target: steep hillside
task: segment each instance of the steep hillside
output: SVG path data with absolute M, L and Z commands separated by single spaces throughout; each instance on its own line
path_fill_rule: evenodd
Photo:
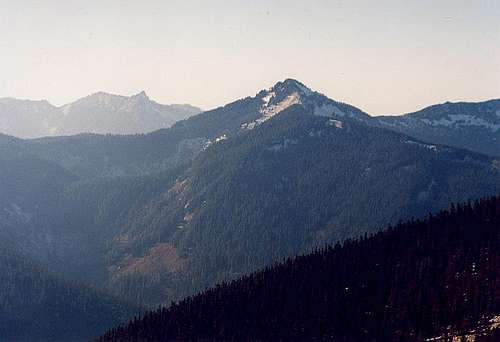
M 225 283 L 162 309 L 149 313 L 125 326 L 112 330 L 98 340 L 103 342 L 193 340 L 323 340 L 350 341 L 413 341 L 438 336 L 442 339 L 473 330 L 478 334 L 490 334 L 492 328 L 499 325 L 488 321 L 500 312 L 500 252 L 500 198 L 496 197 L 471 204 L 454 206 L 427 219 L 400 224 L 372 237 L 346 241 L 342 246 L 327 247 L 308 255 L 298 257 L 229 283 Z M 493 340 L 494 336 L 482 336 L 482 340 Z M 480 323 L 483 329 L 476 329 Z
M 124 322 L 140 312 L 139 308 L 93 289 L 74 283 L 64 281 L 32 262 L 13 253 L 2 245 L 0 249 L 0 340 L 15 342 L 28 341 L 32 342 L 41 341 L 86 341 L 102 333 L 114 325 Z
M 0 135 L 0 239 L 15 245 L 17 250 L 33 254 L 40 258 L 43 250 L 47 251 L 47 240 L 51 238 L 47 235 L 47 231 L 40 226 L 38 217 L 53 208 L 53 204 L 66 186 L 76 180 L 77 178 L 60 166 L 29 153 L 22 146 L 22 141 L 12 137 Z
M 128 215 L 110 245 L 111 286 L 127 296 L 137 296 L 142 301 L 153 304 L 188 294 L 220 281 L 237 277 L 287 256 L 291 256 L 327 242 L 337 241 L 379 228 L 403 218 L 418 217 L 443 208 L 451 201 L 459 201 L 497 193 L 500 189 L 500 171 L 496 159 L 439 145 L 430 145 L 390 131 L 370 127 L 351 119 L 337 120 L 308 114 L 301 106 L 291 108 L 253 130 L 213 144 L 197 157 L 190 167 L 162 185 L 163 192 L 152 197 L 145 207 L 134 209 L 133 215 Z

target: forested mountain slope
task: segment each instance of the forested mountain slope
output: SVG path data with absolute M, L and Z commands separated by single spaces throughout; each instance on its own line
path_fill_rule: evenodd
M 417 217 L 442 209 L 449 203 L 498 193 L 500 189 L 500 162 L 495 158 L 446 146 L 429 143 L 374 125 L 368 115 L 354 107 L 331 100 L 293 80 L 286 80 L 258 94 L 182 121 L 170 128 L 143 135 L 120 136 L 104 135 L 84 135 L 27 140 L 0 135 L 0 178 L 4 191 L 0 196 L 0 235 L 29 256 L 42 262 L 53 272 L 109 290 L 129 300 L 146 305 L 155 305 L 188 295 L 221 281 L 235 278 L 288 256 L 307 251 L 316 246 L 375 230 L 404 218 Z
M 430 216 L 426 219 L 401 223 L 371 237 L 347 241 L 334 247 L 323 248 L 311 254 L 295 258 L 232 282 L 222 284 L 157 311 L 151 312 L 125 326 L 112 330 L 98 340 L 102 342 L 193 340 L 314 340 L 362 341 L 412 341 L 438 336 L 445 338 L 475 329 L 479 322 L 484 323 L 500 312 L 500 197 L 477 201 L 473 204 L 453 205 L 449 210 Z M 491 333 L 488 329 L 481 331 Z
M 387 130 L 366 125 L 364 120 L 351 116 L 333 117 L 316 115 L 304 106 L 297 104 L 286 108 L 276 115 L 249 128 L 228 132 L 226 139 L 216 139 L 175 168 L 172 164 L 167 171 L 137 176 L 95 178 L 79 174 L 76 179 L 27 197 L 37 199 L 34 205 L 44 209 L 28 211 L 27 222 L 15 231 L 43 233 L 35 241 L 37 257 L 47 261 L 50 269 L 113 291 L 130 300 L 151 306 L 188 295 L 220 281 L 237 277 L 285 257 L 306 251 L 326 242 L 334 242 L 382 227 L 388 223 L 442 209 L 451 201 L 461 201 L 500 192 L 500 173 L 498 161 L 493 158 L 444 146 L 430 144 Z M 130 139 L 141 143 L 128 151 L 109 146 L 111 155 L 127 166 L 127 159 L 168 150 L 158 138 L 169 135 L 159 132 L 144 136 L 124 137 L 96 136 L 103 141 Z M 67 167 L 54 159 L 45 162 L 66 173 L 84 169 Z M 8 140 L 23 152 L 37 150 L 20 140 Z M 68 151 L 76 146 L 70 137 L 57 147 Z M 102 156 L 104 144 L 84 144 Z M 26 168 L 38 176 L 36 168 Z M 204 114 L 191 120 L 202 120 Z M 58 183 L 65 177 L 55 177 Z
M 44 230 L 37 222 L 37 217 L 48 212 L 58 198 L 58 194 L 64 190 L 65 186 L 77 180 L 75 176 L 57 164 L 40 158 L 28 152 L 20 145 L 22 141 L 12 137 L 0 135 L 0 239 L 14 245 L 18 251 L 36 254 L 40 258 L 40 249 L 46 249 L 45 244 L 47 237 Z
M 368 126 L 348 118 L 340 120 L 310 115 L 302 106 L 294 106 L 257 128 L 232 138 L 215 143 L 198 156 L 189 167 L 162 185 L 163 191 L 150 199 L 144 207 L 135 207 L 127 221 L 121 221 L 120 228 L 110 245 L 111 286 L 127 296 L 135 296 L 151 304 L 177 298 L 221 281 L 239 276 L 287 256 L 291 256 L 327 242 L 337 241 L 381 228 L 388 223 L 411 217 L 417 217 L 442 209 L 451 201 L 460 201 L 500 192 L 500 172 L 496 159 L 439 145 L 430 145 L 393 132 Z
M 372 118 L 385 127 L 431 142 L 453 146 L 500 157 L 500 99 L 482 102 L 474 103 L 464 102 L 439 104 L 428 107 L 416 112 L 403 115 L 379 117 Z
M 0 340 L 14 342 L 59 341 L 63 342 L 72 341 L 86 341 L 102 333 L 114 325 L 124 322 L 140 312 L 139 307 L 127 303 L 88 287 L 74 283 L 61 280 L 58 276 L 50 273 L 42 267 L 10 250 L 2 241 L 0 248 Z

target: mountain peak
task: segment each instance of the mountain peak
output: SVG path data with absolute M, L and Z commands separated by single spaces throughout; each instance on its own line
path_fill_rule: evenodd
M 144 90 L 143 90 L 137 94 L 131 96 L 131 98 L 142 99 L 146 100 L 150 100 L 150 99 Z
M 318 92 L 312 90 L 299 81 L 291 78 L 278 82 L 272 87 L 266 90 L 260 91 L 256 96 L 262 103 L 260 110 L 261 116 L 251 122 L 244 123 L 241 127 L 247 129 L 252 129 L 256 126 L 270 119 L 293 105 L 300 105 L 304 107 L 307 113 L 313 114 L 318 116 L 333 117 L 348 117 L 360 121 L 365 121 L 369 120 L 369 116 L 359 109 L 349 105 L 335 101 Z
M 107 92 L 101 91 L 97 91 L 99 92 L 96 92 L 92 94 L 87 96 L 88 97 L 108 97 L 117 96 L 119 95 L 115 95 Z
M 101 91 L 94 93 L 78 100 L 72 103 L 63 106 L 63 110 L 65 106 L 66 107 L 71 106 L 78 103 L 81 104 L 91 105 L 108 106 L 114 105 L 125 97 Z
M 310 88 L 306 86 L 302 83 L 296 80 L 291 78 L 288 78 L 283 81 L 281 81 L 275 84 L 271 89 L 274 91 L 290 94 L 294 93 L 298 93 L 299 95 L 306 96 L 312 95 L 314 93 Z
M 77 102 L 83 101 L 87 103 L 95 105 L 108 106 L 118 106 L 128 102 L 134 103 L 143 102 L 149 102 L 150 100 L 145 91 L 142 91 L 134 95 L 128 97 L 126 96 L 113 94 L 102 91 L 99 91 L 81 99 L 76 101 Z

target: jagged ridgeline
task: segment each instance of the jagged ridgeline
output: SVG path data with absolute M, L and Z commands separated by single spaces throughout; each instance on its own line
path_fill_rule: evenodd
M 464 334 L 481 335 L 480 340 L 492 340 L 499 335 L 491 329 L 499 324 L 488 325 L 500 311 L 500 196 L 460 205 L 452 205 L 450 209 L 421 220 L 398 224 L 370 237 L 364 237 L 321 249 L 311 254 L 295 258 L 232 282 L 221 284 L 200 294 L 147 314 L 123 327 L 112 330 L 100 338 L 101 342 L 124 341 L 156 341 L 201 339 L 212 340 L 282 340 L 327 339 L 351 341 L 423 340 L 437 337 L 441 339 Z
M 76 101 L 59 107 L 55 106 L 44 100 L 40 101 L 22 100 L 11 98 L 0 98 L 0 132 L 22 138 L 33 138 L 47 136 L 57 136 L 83 133 L 120 134 L 134 134 L 143 133 L 171 126 L 177 121 L 202 112 L 199 108 L 188 105 L 173 104 L 169 105 L 160 104 L 150 99 L 144 91 L 129 97 L 100 92 L 87 96 Z

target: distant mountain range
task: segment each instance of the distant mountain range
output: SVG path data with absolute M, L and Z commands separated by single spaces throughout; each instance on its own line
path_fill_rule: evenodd
M 416 112 L 398 116 L 385 116 L 376 118 L 381 126 L 416 137 L 423 140 L 467 149 L 493 155 L 500 156 L 500 100 L 491 100 L 486 102 L 472 103 L 461 102 L 457 103 L 447 103 L 431 106 Z
M 491 155 L 500 156 L 500 99 L 474 103 L 459 102 L 434 105 L 413 113 L 387 116 L 372 116 L 353 106 L 332 100 L 322 94 L 315 92 L 296 80 L 287 79 L 266 90 L 262 90 L 253 98 L 242 99 L 242 101 L 254 100 L 256 106 L 252 113 L 246 113 L 249 117 L 244 121 L 241 113 L 237 117 L 225 118 L 231 122 L 219 124 L 228 128 L 234 120 L 240 120 L 241 128 L 250 129 L 266 121 L 289 106 L 296 104 L 300 104 L 313 114 L 323 116 L 348 117 L 376 126 L 386 128 L 409 135 L 422 140 L 466 149 Z M 20 100 L 9 98 L 0 98 L 0 133 L 23 138 L 34 138 L 48 136 L 73 135 L 83 133 L 110 134 L 130 134 L 145 133 L 170 127 L 176 122 L 200 113 L 201 109 L 188 105 L 163 105 L 149 99 L 145 91 L 129 97 L 99 92 L 58 108 L 45 101 Z M 236 103 L 225 107 L 232 108 Z
M 99 92 L 58 108 L 45 101 L 20 100 L 11 98 L 0 98 L 0 132 L 6 134 L 24 138 L 33 138 L 45 136 L 68 135 L 83 133 L 116 134 L 129 134 L 146 133 L 159 129 L 169 127 L 174 123 L 201 112 L 199 108 L 188 105 L 163 105 L 149 99 L 145 92 L 128 97 Z

